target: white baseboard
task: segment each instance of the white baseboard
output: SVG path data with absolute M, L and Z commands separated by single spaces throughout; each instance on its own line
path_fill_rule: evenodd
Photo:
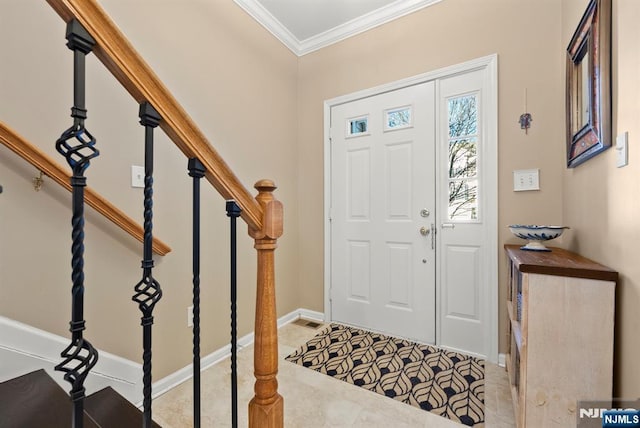
M 152 389 L 153 391 L 153 399 L 159 396 L 193 377 L 193 367 L 189 365 L 153 383 Z M 277 327 L 279 328 L 300 318 L 303 318 L 315 321 L 323 322 L 324 318 L 323 313 L 301 308 L 299 308 L 277 319 Z M 230 356 L 231 352 L 231 345 L 226 345 L 201 359 L 201 372 L 223 360 Z M 238 339 L 238 349 L 241 349 L 254 343 L 254 333 L 252 332 Z M 141 402 L 136 404 L 140 406 Z
M 70 388 L 70 384 L 63 379 L 63 373 L 54 370 L 55 365 L 61 362 L 60 352 L 68 346 L 69 338 L 62 337 L 4 317 L 0 316 L 0 376 L 0 383 L 32 371 L 44 368 L 49 375 L 67 392 Z M 142 365 L 103 351 L 99 351 L 99 358 L 96 366 L 92 369 L 85 382 L 85 387 L 88 395 L 105 387 L 110 386 L 131 402 L 136 403 L 142 399 Z
M 60 352 L 68 345 L 69 339 L 0 316 L 0 383 L 43 367 L 66 392 L 70 386 L 63 378 L 62 373 L 53 370 L 60 361 Z M 85 383 L 88 395 L 105 387 L 110 386 L 131 402 L 138 406 L 142 405 L 142 365 L 103 351 L 99 351 L 99 359 L 95 368 L 90 372 Z M 189 365 L 153 383 L 153 398 L 161 395 L 193 377 L 193 367 Z M 280 317 L 277 321 L 278 328 L 302 318 L 322 322 L 325 314 L 318 312 L 300 308 Z M 209 354 L 201 359 L 201 372 L 230 356 L 231 348 L 229 344 Z M 252 332 L 238 339 L 238 350 L 254 343 L 254 333 Z
M 506 365 L 506 355 L 502 353 L 498 354 L 498 365 L 501 367 L 505 367 Z
M 324 313 L 310 310 L 301 308 L 297 310 L 300 315 L 298 318 L 303 318 L 318 322 L 326 322 L 325 315 Z

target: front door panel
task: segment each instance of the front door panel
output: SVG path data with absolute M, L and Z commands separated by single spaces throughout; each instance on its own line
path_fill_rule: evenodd
M 334 320 L 428 343 L 435 343 L 435 252 L 430 234 L 435 210 L 435 86 L 432 81 L 333 107 L 331 111 L 331 158 L 332 162 L 331 251 L 332 316 Z

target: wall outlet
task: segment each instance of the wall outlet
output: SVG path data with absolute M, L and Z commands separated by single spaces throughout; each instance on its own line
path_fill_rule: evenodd
M 189 306 L 187 309 L 187 327 L 193 327 L 193 306 Z

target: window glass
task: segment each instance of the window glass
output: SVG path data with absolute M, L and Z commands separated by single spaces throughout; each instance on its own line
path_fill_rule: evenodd
M 475 135 L 477 132 L 477 124 L 478 120 L 477 113 L 477 97 L 475 94 L 466 96 L 448 99 L 448 111 L 449 137 L 452 138 Z
M 450 220 L 454 220 L 469 221 L 478 219 L 478 202 L 477 198 L 478 186 L 478 180 L 458 180 L 449 182 L 449 198 L 448 215 Z
M 412 111 L 410 106 L 399 108 L 385 111 L 385 130 L 390 130 L 409 127 L 412 125 L 412 116 L 411 118 Z
M 450 141 L 449 146 L 449 179 L 461 178 L 476 177 L 477 171 L 477 138 L 467 139 Z
M 364 116 L 366 117 L 361 117 L 348 120 L 347 129 L 348 136 L 355 136 L 368 133 L 368 117 Z
M 478 133 L 477 95 L 473 94 L 448 99 L 447 105 L 448 109 L 448 177 L 449 181 L 448 216 L 448 221 L 478 221 L 478 189 L 479 185 L 478 172 L 478 148 L 480 143 Z

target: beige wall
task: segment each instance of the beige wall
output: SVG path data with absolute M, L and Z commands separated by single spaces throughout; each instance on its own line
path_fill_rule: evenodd
M 615 396 L 631 398 L 640 396 L 640 371 L 636 366 L 640 345 L 638 334 L 640 327 L 640 267 L 637 244 L 640 238 L 640 223 L 637 216 L 640 211 L 640 199 L 637 194 L 640 180 L 640 152 L 636 149 L 640 131 L 640 85 L 637 80 L 640 75 L 640 3 L 634 0 L 618 0 L 613 2 L 612 48 L 613 56 L 612 73 L 613 137 L 624 132 L 629 132 L 629 165 L 618 170 L 615 165 L 615 151 L 610 149 L 574 169 L 563 169 L 564 210 L 563 222 L 572 227 L 568 247 L 619 271 L 620 279 L 617 289 L 616 307 L 615 362 Z M 563 46 L 567 45 L 587 4 L 587 0 L 564 0 L 562 9 L 563 25 Z
M 273 178 L 279 186 L 277 196 L 285 204 L 285 231 L 277 255 L 278 312 L 281 316 L 297 308 L 298 257 L 296 164 L 297 158 L 297 57 L 230 1 L 190 1 L 187 8 L 181 1 L 135 0 L 104 0 L 100 2 L 190 114 L 248 188 L 260 178 Z M 70 195 L 47 179 L 43 191 L 35 193 L 29 183 L 35 171 L 3 147 L 0 151 L 0 182 L 5 188 L 0 197 L 0 314 L 67 337 L 70 312 Z M 0 118 L 63 164 L 62 158 L 53 151 L 55 139 L 72 123 L 68 112 L 72 102 L 71 75 L 72 53 L 64 45 L 65 24 L 46 3 L 39 0 L 0 0 L 0 57 L 3 65 L 0 75 Z M 173 247 L 173 253 L 156 259 L 155 276 L 161 284 L 165 295 L 155 309 L 154 374 L 156 380 L 190 363 L 191 331 L 186 325 L 186 309 L 191 303 L 191 181 L 186 172 L 187 161 L 159 129 L 156 138 L 156 156 L 154 233 Z M 141 245 L 89 210 L 86 234 L 86 301 L 87 337 L 99 348 L 140 362 L 141 350 L 140 311 L 131 299 L 133 286 L 141 279 Z M 87 88 L 88 128 L 96 137 L 101 154 L 87 171 L 90 185 L 135 219 L 142 219 L 142 189 L 130 189 L 130 165 L 143 163 L 144 130 L 137 122 L 138 107 L 92 55 L 87 58 L 88 78 Z M 229 342 L 229 288 L 228 223 L 222 199 L 207 186 L 203 186 L 203 253 L 202 266 L 203 356 Z M 256 256 L 242 222 L 239 229 L 239 332 L 241 336 L 253 330 Z
M 194 0 L 187 4 L 173 0 L 103 0 L 103 5 L 248 187 L 260 177 L 275 178 L 286 209 L 285 230 L 277 257 L 278 315 L 303 307 L 323 312 L 323 102 L 327 99 L 494 53 L 499 57 L 499 243 L 517 242 L 505 228 L 510 223 L 564 223 L 572 228 L 559 243 L 621 271 L 616 328 L 616 395 L 630 397 L 639 395 L 640 373 L 632 366 L 640 346 L 634 338 L 639 328 L 640 272 L 634 246 L 640 236 L 637 218 L 639 199 L 632 196 L 640 175 L 632 142 L 640 132 L 638 23 L 640 7 L 635 0 L 614 1 L 613 64 L 614 134 L 630 131 L 630 166 L 614 169 L 612 149 L 571 171 L 564 168 L 564 49 L 588 0 L 449 0 L 298 59 L 231 2 Z M 5 187 L 0 199 L 0 314 L 65 336 L 69 312 L 69 195 L 48 181 L 43 192 L 34 193 L 29 180 L 34 170 L 0 147 L 0 183 Z M 57 159 L 52 142 L 69 123 L 71 54 L 63 45 L 64 25 L 48 6 L 38 0 L 0 0 L 0 59 L 0 118 Z M 156 311 L 154 371 L 157 378 L 189 363 L 190 330 L 185 327 L 185 309 L 190 303 L 190 213 L 190 185 L 183 156 L 158 131 L 154 231 L 175 250 L 169 256 L 157 259 L 156 275 L 166 292 Z M 140 245 L 89 210 L 87 226 L 87 301 L 88 337 L 99 347 L 133 360 L 140 360 L 139 311 L 130 299 L 132 286 L 140 279 Z M 137 107 L 94 58 L 89 57 L 88 127 L 97 137 L 102 154 L 87 172 L 93 186 L 132 216 L 142 218 L 141 190 L 129 188 L 129 165 L 142 163 L 142 128 L 136 123 Z M 204 222 L 203 298 L 205 354 L 227 342 L 227 233 L 223 202 L 205 185 Z M 255 271 L 252 243 L 241 230 L 240 237 L 240 334 L 252 330 Z M 512 170 L 540 167 L 541 192 L 512 192 Z M 534 123 L 527 136 L 518 126 L 525 86 Z M 505 261 L 500 248 L 500 303 L 506 299 Z M 501 352 L 505 345 L 504 305 L 500 304 Z
M 416 13 L 303 57 L 299 61 L 299 207 L 301 232 L 300 306 L 318 310 L 323 310 L 323 151 L 323 104 L 324 100 L 491 54 L 497 53 L 499 66 L 499 218 L 500 302 L 506 301 L 505 262 L 501 248 L 505 242 L 516 241 L 505 226 L 514 223 L 558 224 L 562 220 L 561 169 L 563 158 L 564 116 L 561 75 L 563 66 L 560 56 L 560 4 L 555 0 L 538 1 L 510 0 L 447 0 Z M 512 170 L 524 168 L 540 168 L 541 191 L 537 192 L 512 192 Z M 528 136 L 519 128 L 518 119 L 524 108 L 524 87 L 528 90 L 528 109 L 534 118 Z M 500 337 L 504 347 L 506 308 L 500 303 Z

